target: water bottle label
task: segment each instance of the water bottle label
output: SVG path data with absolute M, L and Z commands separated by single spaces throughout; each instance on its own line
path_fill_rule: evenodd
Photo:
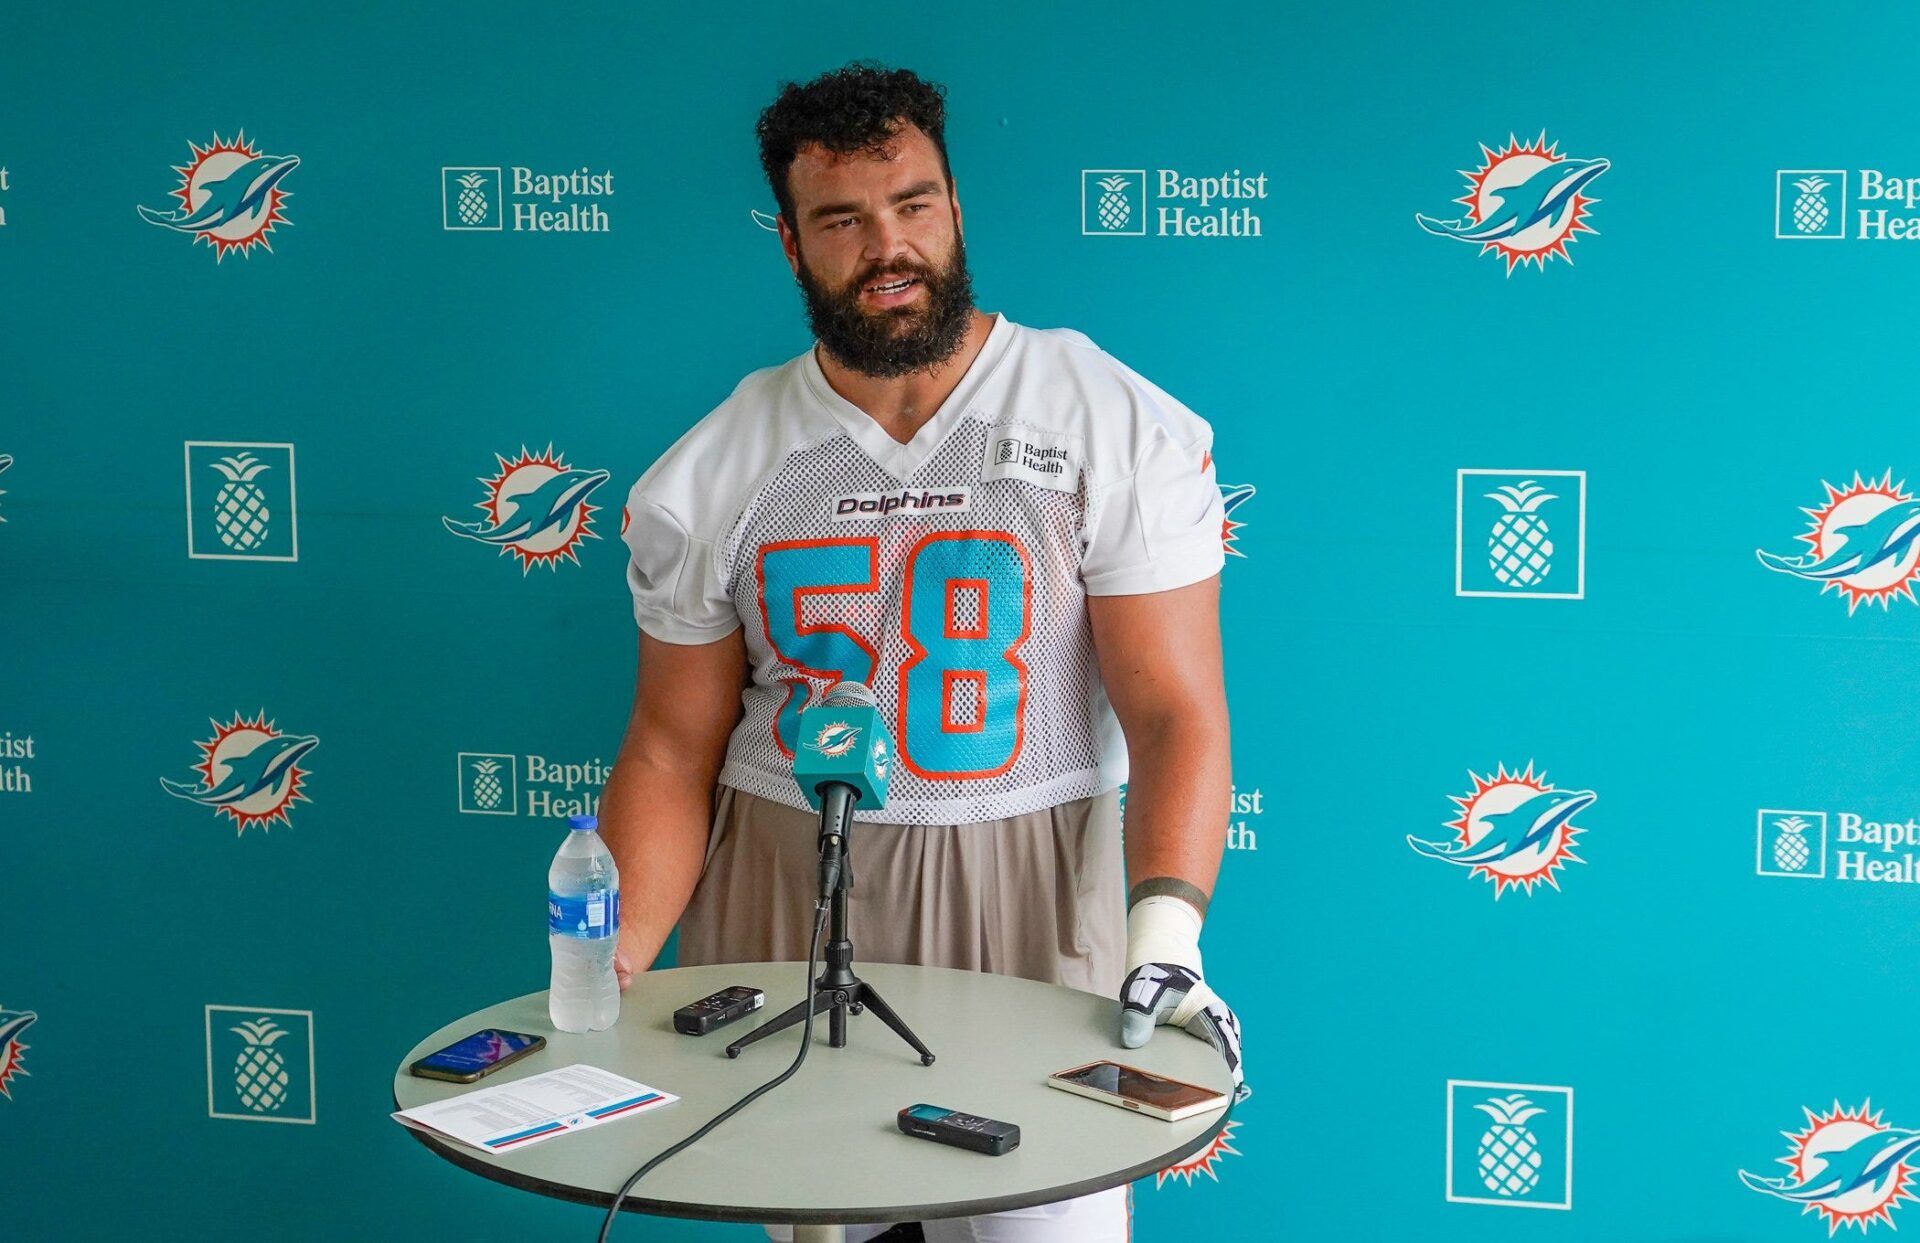
M 550 890 L 548 899 L 549 933 L 585 939 L 603 939 L 616 935 L 619 923 L 619 892 L 615 890 L 589 895 L 561 895 Z

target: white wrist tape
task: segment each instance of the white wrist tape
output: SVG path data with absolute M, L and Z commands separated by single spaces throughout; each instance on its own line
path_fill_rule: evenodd
M 1200 913 L 1188 902 L 1170 895 L 1153 895 L 1141 899 L 1128 911 L 1128 941 L 1125 970 L 1129 974 L 1145 963 L 1165 963 L 1186 967 L 1197 975 L 1203 975 L 1198 941 L 1203 921 Z

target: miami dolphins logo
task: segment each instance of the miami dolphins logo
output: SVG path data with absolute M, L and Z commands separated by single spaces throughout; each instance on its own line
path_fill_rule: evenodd
M 1245 558 L 1245 553 L 1236 546 L 1237 530 L 1247 524 L 1235 519 L 1233 515 L 1240 505 L 1253 496 L 1256 490 L 1254 484 L 1240 485 L 1220 485 L 1225 518 L 1222 533 L 1225 554 Z
M 172 193 L 181 201 L 179 207 L 164 209 L 137 206 L 140 217 L 157 226 L 187 234 L 214 247 L 217 263 L 232 249 L 247 255 L 255 244 L 271 252 L 268 236 L 277 224 L 291 225 L 280 208 L 290 194 L 279 185 L 300 162 L 298 156 L 263 155 L 241 132 L 234 140 L 223 140 L 216 134 L 206 149 L 189 142 L 193 157 L 187 165 L 174 167 L 182 182 Z
M 1461 813 L 1445 826 L 1455 831 L 1450 840 L 1424 840 L 1409 835 L 1408 842 L 1418 854 L 1468 868 L 1494 882 L 1496 901 L 1508 888 L 1520 886 L 1529 893 L 1542 881 L 1558 890 L 1555 873 L 1568 862 L 1585 862 L 1573 854 L 1574 841 L 1583 830 L 1571 824 L 1573 816 L 1596 800 L 1593 791 L 1555 789 L 1542 774 L 1535 774 L 1531 761 L 1523 772 L 1510 773 L 1501 764 L 1490 778 L 1470 772 L 1474 789 L 1465 796 L 1448 796 Z
M 1917 603 L 1912 584 L 1920 574 L 1920 501 L 1893 480 L 1889 470 L 1878 482 L 1863 481 L 1857 471 L 1850 486 L 1841 489 L 1822 481 L 1828 497 L 1822 506 L 1802 509 L 1810 518 L 1810 530 L 1796 537 L 1811 547 L 1805 554 L 1775 554 L 1757 550 L 1759 561 L 1772 570 L 1821 583 L 1821 594 L 1834 590 L 1846 597 L 1850 616 L 1863 602 L 1887 608 L 1895 595 Z
M 1477 170 L 1458 170 L 1467 180 L 1465 195 L 1453 201 L 1464 204 L 1467 215 L 1458 219 L 1443 219 L 1416 213 L 1416 221 L 1426 232 L 1478 245 L 1482 254 L 1492 250 L 1504 257 L 1508 276 L 1516 266 L 1532 263 L 1543 270 L 1548 260 L 1557 257 L 1572 262 L 1567 247 L 1581 233 L 1597 232 L 1585 223 L 1588 207 L 1599 200 L 1582 192 L 1611 166 L 1605 158 L 1577 159 L 1557 153 L 1557 143 L 1547 144 L 1543 132 L 1531 144 L 1521 145 L 1511 134 L 1506 148 L 1497 152 L 1481 143 L 1482 163 Z
M 1204 1175 L 1218 1184 L 1219 1178 L 1214 1167 L 1226 1156 L 1243 1154 L 1231 1144 L 1234 1132 L 1243 1124 L 1238 1121 L 1229 1121 L 1213 1138 L 1196 1153 L 1157 1172 L 1155 1178 L 1156 1190 L 1170 1179 L 1182 1179 L 1190 1186 L 1198 1175 Z
M 886 778 L 891 760 L 885 735 L 876 735 L 871 748 L 871 758 L 874 770 L 877 776 L 882 779 Z
M 518 458 L 512 461 L 495 454 L 501 470 L 490 478 L 479 478 L 487 497 L 475 505 L 486 513 L 486 521 L 460 522 L 449 516 L 442 519 L 448 531 L 494 547 L 521 560 L 523 576 L 537 563 L 555 568 L 562 558 L 579 565 L 576 549 L 583 540 L 600 538 L 592 529 L 592 515 L 599 510 L 586 499 L 611 477 L 606 470 L 584 470 L 568 467 L 549 445 L 540 456 L 531 455 L 523 444 Z
M 202 779 L 197 783 L 172 781 L 162 778 L 160 784 L 169 794 L 210 808 L 233 819 L 238 835 L 255 823 L 267 830 L 275 820 L 289 825 L 288 808 L 296 801 L 310 801 L 301 791 L 307 772 L 298 763 L 319 744 L 317 737 L 288 734 L 278 730 L 260 711 L 251 721 L 237 713 L 225 726 L 213 720 L 214 737 L 196 743 L 203 753 L 202 762 L 192 768 Z
M 857 742 L 861 728 L 845 722 L 830 722 L 823 725 L 807 744 L 810 749 L 830 757 L 838 757 L 848 754 Z
M 14 1076 L 26 1076 L 30 1073 L 22 1067 L 22 1055 L 28 1047 L 21 1039 L 22 1034 L 38 1017 L 36 1013 L 29 1011 L 16 1011 L 0 1008 L 0 1097 L 11 1099 L 9 1085 Z
M 1791 1171 L 1789 1177 L 1775 1178 L 1740 1170 L 1739 1177 L 1750 1189 L 1802 1205 L 1802 1214 L 1816 1211 L 1827 1224 L 1830 1238 L 1844 1225 L 1866 1231 L 1872 1224 L 1883 1223 L 1897 1230 L 1891 1214 L 1901 1202 L 1917 1199 L 1909 1191 L 1915 1164 L 1920 1164 L 1920 1132 L 1887 1127 L 1867 1101 L 1857 1110 L 1847 1112 L 1835 1101 L 1830 1112 L 1820 1116 L 1802 1107 L 1808 1123 L 1803 1131 L 1782 1133 L 1789 1143 L 1789 1154 L 1777 1160 Z

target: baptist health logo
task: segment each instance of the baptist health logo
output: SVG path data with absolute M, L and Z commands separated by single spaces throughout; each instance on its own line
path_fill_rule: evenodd
M 486 515 L 482 521 L 462 522 L 449 516 L 442 519 L 444 527 L 454 535 L 495 547 L 502 556 L 511 555 L 521 563 L 523 576 L 537 563 L 556 569 L 562 559 L 578 564 L 577 548 L 584 540 L 601 538 L 593 531 L 592 515 L 600 509 L 587 501 L 593 492 L 610 479 L 610 471 L 572 468 L 548 445 L 541 455 L 531 455 L 523 444 L 516 460 L 495 454 L 500 471 L 491 477 L 477 477 L 486 495 L 473 505 Z
M 1806 1122 L 1802 1130 L 1780 1132 L 1788 1142 L 1788 1154 L 1775 1160 L 1790 1171 L 1783 1177 L 1739 1170 L 1739 1179 L 1751 1190 L 1799 1205 L 1801 1215 L 1817 1213 L 1833 1237 L 1843 1225 L 1864 1232 L 1877 1223 L 1897 1230 L 1892 1213 L 1903 1203 L 1917 1199 L 1911 1192 L 1916 1167 L 1920 1167 L 1920 1131 L 1888 1126 L 1868 1100 L 1857 1109 L 1845 1109 L 1835 1100 L 1830 1111 L 1820 1114 L 1802 1106 Z
M 209 1117 L 222 1119 L 309 1124 L 315 1123 L 315 1071 L 312 1011 L 207 1004 L 205 1008 Z
M 231 140 L 222 140 L 216 132 L 210 145 L 203 148 L 189 141 L 192 157 L 185 165 L 173 167 L 182 180 L 172 192 L 179 205 L 160 208 L 137 206 L 138 215 L 151 224 L 186 235 L 194 241 L 203 241 L 213 248 L 217 264 L 233 249 L 248 257 L 255 245 L 271 253 L 269 236 L 277 225 L 292 225 L 281 208 L 291 194 L 280 183 L 301 163 L 297 156 L 266 154 L 245 138 L 244 131 Z
M 1156 169 L 1150 181 L 1147 169 L 1081 169 L 1082 235 L 1147 237 L 1150 227 L 1155 236 L 1186 238 L 1212 237 L 1255 238 L 1262 236 L 1262 219 L 1248 200 L 1265 200 L 1268 196 L 1267 174 L 1246 175 L 1238 168 L 1200 177 L 1182 175 L 1177 169 Z M 1153 201 L 1149 203 L 1148 184 L 1154 187 Z
M 1456 474 L 1455 596 L 1555 599 L 1584 599 L 1585 537 L 1587 483 L 1585 471 L 1461 469 Z
M 1850 177 L 1844 169 L 1786 169 L 1776 170 L 1774 238 L 1786 240 L 1845 240 L 1851 235 L 1856 240 L 1911 240 L 1920 238 L 1920 178 L 1892 177 L 1877 169 L 1861 169 L 1851 178 L 1852 200 L 1857 209 L 1851 221 L 1848 214 Z
M 295 562 L 298 558 L 294 445 L 286 443 L 214 442 L 186 441 L 185 446 L 185 492 L 189 559 L 211 559 Z
M 598 759 L 583 761 L 555 761 L 539 755 L 458 752 L 458 811 L 463 814 L 564 818 L 575 815 L 598 815 L 601 790 L 611 773 L 611 767 Z
M 1852 811 L 1835 812 L 1831 821 L 1825 811 L 1761 809 L 1756 816 L 1756 874 L 1762 876 L 1920 885 L 1920 819 L 1876 821 Z
M 609 232 L 612 218 L 601 203 L 615 194 L 610 169 L 595 173 L 586 167 L 562 173 L 539 173 L 527 167 L 510 167 L 510 185 L 500 166 L 443 166 L 441 172 L 444 231 L 506 231 L 509 218 L 512 232 L 551 233 Z
M 1564 1210 L 1571 1209 L 1573 1183 L 1574 1095 L 1571 1087 L 1451 1080 L 1446 1084 L 1446 1198 L 1447 1202 Z
M 31 774 L 25 762 L 35 760 L 35 740 L 31 734 L 17 734 L 10 730 L 0 730 L 0 794 L 32 794 Z

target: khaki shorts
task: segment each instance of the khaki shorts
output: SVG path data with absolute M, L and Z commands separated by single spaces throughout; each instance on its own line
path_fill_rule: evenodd
M 928 965 L 1012 975 L 1115 997 L 1123 979 L 1126 938 L 1124 874 L 1117 789 L 1045 809 L 993 821 L 961 825 L 854 824 L 851 839 L 853 882 L 847 903 L 856 964 L 863 961 Z M 818 888 L 818 815 L 723 785 L 717 787 L 704 871 L 680 923 L 679 964 L 804 960 L 808 952 L 813 904 Z

